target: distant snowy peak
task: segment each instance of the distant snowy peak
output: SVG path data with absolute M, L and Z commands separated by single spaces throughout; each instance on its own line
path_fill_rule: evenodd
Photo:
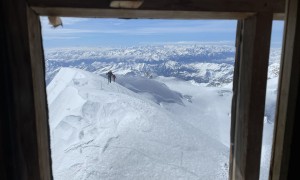
M 210 45 L 188 44 L 177 44 L 175 45 L 161 45 L 143 46 L 120 48 L 70 48 L 54 49 L 46 50 L 46 59 L 50 60 L 59 61 L 73 61 L 85 59 L 94 59 L 109 60 L 120 61 L 124 60 L 139 61 L 163 61 L 171 59 L 177 59 L 177 57 L 184 57 L 187 59 L 194 57 L 203 57 L 202 61 L 203 60 L 220 59 L 220 57 L 226 58 L 229 55 L 233 55 L 236 49 L 232 46 L 224 45 Z
M 188 81 L 192 80 L 207 86 L 224 86 L 232 82 L 234 66 L 235 47 L 230 45 L 214 44 L 205 45 L 201 44 L 167 44 L 165 45 L 154 45 L 130 47 L 116 48 L 72 48 L 52 49 L 46 50 L 46 81 L 49 83 L 61 67 L 73 67 L 92 72 L 99 75 L 104 74 L 110 70 L 119 75 L 135 75 L 151 77 L 159 76 L 174 77 Z M 279 71 L 280 49 L 271 49 L 270 56 L 269 78 L 277 77 Z

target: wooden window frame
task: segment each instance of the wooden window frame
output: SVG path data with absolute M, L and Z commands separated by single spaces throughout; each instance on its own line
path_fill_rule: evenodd
M 12 168 L 11 172 L 20 174 L 4 174 L 3 177 L 19 177 L 19 179 L 53 179 L 52 175 L 49 136 L 48 113 L 46 94 L 44 57 L 39 16 L 97 17 L 104 18 L 144 18 L 167 19 L 238 19 L 236 49 L 236 59 L 233 90 L 229 179 L 259 179 L 259 174 L 264 112 L 271 29 L 272 19 L 283 19 L 284 11 L 288 12 L 286 17 L 285 33 L 280 78 L 277 113 L 275 127 L 272 160 L 270 175 L 270 179 L 285 179 L 287 170 L 288 158 L 284 153 L 289 151 L 288 143 L 291 139 L 291 133 L 287 133 L 292 127 L 297 106 L 293 101 L 293 96 L 299 96 L 299 64 L 296 60 L 300 54 L 292 47 L 299 47 L 299 35 L 296 31 L 299 25 L 299 2 L 295 0 L 287 0 L 285 9 L 285 0 L 232 0 L 228 2 L 223 0 L 191 0 L 186 3 L 179 0 L 145 0 L 140 9 L 113 9 L 109 7 L 109 1 L 89 0 L 29 0 L 25 1 L 19 0 L 4 0 L 3 7 L 3 18 L 8 25 L 4 28 L 6 51 L 4 55 L 10 60 L 5 64 L 8 69 L 5 73 L 7 81 L 7 88 L 13 91 L 6 102 L 11 101 L 8 111 L 9 117 L 6 126 L 0 126 L 3 131 L 10 133 L 12 154 L 5 159 Z M 4 139 L 0 138 L 2 144 Z M 296 73 L 296 77 L 291 76 Z M 10 163 L 9 159 L 14 159 Z M 10 23 L 9 18 L 13 19 Z

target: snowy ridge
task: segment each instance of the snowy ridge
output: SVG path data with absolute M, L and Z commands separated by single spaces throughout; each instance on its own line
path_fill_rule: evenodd
M 228 164 L 228 147 L 222 143 L 221 136 L 212 135 L 221 131 L 209 132 L 201 131 L 202 128 L 197 119 L 188 122 L 183 118 L 185 112 L 176 112 L 176 109 L 191 106 L 198 101 L 196 96 L 187 96 L 183 94 L 182 104 L 178 103 L 178 94 L 174 94 L 166 99 L 173 99 L 172 103 L 163 101 L 157 102 L 143 99 L 143 92 L 138 94 L 116 83 L 108 84 L 106 79 L 91 73 L 76 69 L 62 68 L 47 88 L 50 118 L 51 145 L 54 176 L 55 180 L 66 179 L 87 179 L 91 180 L 102 179 L 211 179 L 215 180 L 227 178 Z M 154 82 L 152 85 L 172 94 L 173 91 L 161 83 Z M 215 97 L 230 98 L 224 90 L 222 97 L 216 93 Z M 136 85 L 135 81 L 130 83 L 132 87 Z M 212 89 L 212 96 L 216 91 Z M 190 101 L 184 97 L 190 97 Z M 228 116 L 225 112 L 224 117 Z

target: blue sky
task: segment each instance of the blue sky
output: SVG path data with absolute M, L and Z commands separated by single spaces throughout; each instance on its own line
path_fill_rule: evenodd
M 62 18 L 63 23 L 63 27 L 53 28 L 49 25 L 46 17 L 41 17 L 44 48 L 78 47 L 121 46 L 128 46 L 163 43 L 190 42 L 226 42 L 234 45 L 236 29 L 236 21 L 232 20 L 171 20 L 129 19 L 117 19 L 83 18 Z M 274 21 L 272 35 L 272 47 L 281 47 L 283 25 L 283 21 Z

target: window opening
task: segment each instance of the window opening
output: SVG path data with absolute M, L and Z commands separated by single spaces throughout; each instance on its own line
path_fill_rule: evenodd
M 230 116 L 231 108 L 233 66 L 235 53 L 235 41 L 236 21 L 221 20 L 217 21 L 183 20 L 137 20 L 101 19 L 63 18 L 63 28 L 59 27 L 54 29 L 49 28 L 47 17 L 41 17 L 45 52 L 46 76 L 52 156 L 54 179 L 64 179 L 68 178 L 77 179 L 106 179 L 147 178 L 178 179 L 182 178 L 197 179 L 201 178 L 228 179 Z M 116 82 L 108 82 L 106 73 L 111 70 L 116 76 Z M 262 157 L 262 169 L 265 162 Z

